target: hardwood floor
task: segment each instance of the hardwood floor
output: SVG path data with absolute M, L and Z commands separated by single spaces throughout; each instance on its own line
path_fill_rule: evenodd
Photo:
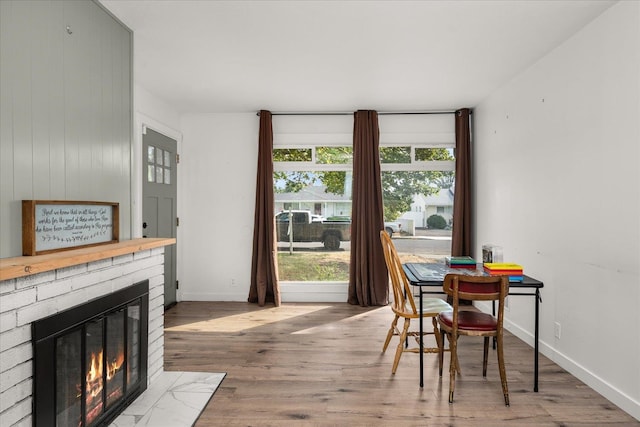
M 487 377 L 482 379 L 482 340 L 471 337 L 460 337 L 459 352 L 462 375 L 456 380 L 455 404 L 448 404 L 448 352 L 445 356 L 445 372 L 442 378 L 438 376 L 436 355 L 425 354 L 425 384 L 423 390 L 418 387 L 418 354 L 403 354 L 396 375 L 391 372 L 397 337 L 384 355 L 380 351 L 393 316 L 390 307 L 365 308 L 344 303 L 286 303 L 279 307 L 231 302 L 181 302 L 165 313 L 165 370 L 227 372 L 226 377 L 195 425 L 199 427 L 216 426 L 387 426 L 636 426 L 640 423 L 542 355 L 540 359 L 539 393 L 533 393 L 533 349 L 508 332 L 505 337 L 505 354 L 511 406 L 504 407 L 495 353 L 490 353 Z

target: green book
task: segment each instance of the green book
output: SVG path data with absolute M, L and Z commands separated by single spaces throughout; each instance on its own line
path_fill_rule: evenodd
M 447 265 L 451 266 L 454 265 L 465 265 L 474 266 L 476 265 L 476 261 L 472 258 L 468 256 L 450 256 L 445 258 Z

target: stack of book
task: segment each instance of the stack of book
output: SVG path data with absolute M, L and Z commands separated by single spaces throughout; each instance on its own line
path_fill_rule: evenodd
M 465 268 L 476 269 L 476 261 L 472 258 L 468 256 L 450 256 L 445 258 L 447 266 L 454 268 Z
M 505 275 L 509 276 L 509 282 L 519 282 L 523 281 L 523 268 L 521 265 L 512 263 L 483 263 L 484 271 L 490 275 Z

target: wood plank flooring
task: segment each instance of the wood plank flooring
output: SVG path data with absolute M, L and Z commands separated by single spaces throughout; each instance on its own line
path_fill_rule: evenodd
M 506 408 L 502 396 L 495 352 L 490 352 L 487 378 L 482 377 L 482 340 L 474 337 L 460 337 L 459 351 L 462 375 L 456 380 L 455 404 L 448 404 L 448 354 L 445 354 L 445 373 L 441 379 L 438 375 L 436 355 L 425 354 L 425 384 L 422 390 L 418 384 L 418 354 L 403 354 L 396 375 L 390 374 L 397 341 L 395 337 L 386 353 L 381 353 L 382 345 L 393 316 L 390 307 L 362 307 L 341 303 L 286 303 L 279 307 L 233 302 L 181 302 L 165 313 L 165 370 L 226 372 L 227 376 L 197 421 L 196 427 L 224 426 L 537 426 L 636 426 L 640 423 L 542 355 L 540 359 L 539 393 L 533 393 L 533 349 L 508 332 L 505 338 L 505 355 L 511 406 Z

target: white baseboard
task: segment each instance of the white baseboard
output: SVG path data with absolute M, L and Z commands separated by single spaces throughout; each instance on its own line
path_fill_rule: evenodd
M 284 283 L 280 283 L 280 290 L 282 302 L 347 302 L 348 294 L 348 284 L 343 282 L 339 282 L 318 284 L 288 282 Z
M 636 419 L 640 420 L 640 402 L 616 388 L 578 363 L 576 361 L 557 350 L 551 345 L 543 340 L 539 340 L 539 352 L 548 358 L 601 395 Z M 533 332 L 523 328 L 517 324 L 505 319 L 505 329 L 532 347 L 534 347 L 534 337 Z M 491 312 L 491 304 L 478 304 L 478 308 L 486 312 Z
M 248 298 L 248 293 L 246 292 L 240 293 L 236 292 L 224 293 L 217 292 L 213 293 L 205 292 L 184 292 L 178 291 L 177 298 L 178 302 L 187 301 L 215 301 L 238 302 L 246 302 Z

